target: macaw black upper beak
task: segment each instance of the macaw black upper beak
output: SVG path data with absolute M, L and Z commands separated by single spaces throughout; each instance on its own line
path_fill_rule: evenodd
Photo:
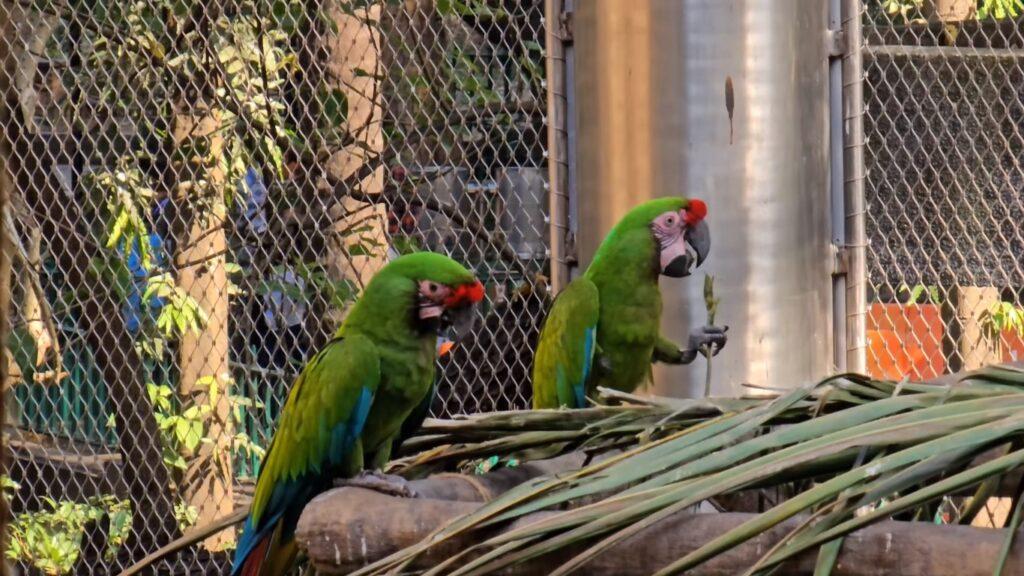
M 710 233 L 706 222 L 702 220 L 684 232 L 684 238 L 679 240 L 662 253 L 662 274 L 668 277 L 679 278 L 689 276 L 694 268 L 699 267 L 706 258 L 710 249 Z M 687 246 L 684 246 L 683 240 Z
M 450 337 L 455 343 L 463 340 L 474 331 L 477 318 L 476 309 L 476 305 L 466 305 L 451 309 L 446 309 L 441 317 L 442 326 L 449 329 L 448 333 Z
M 686 231 L 686 241 L 694 250 L 696 254 L 696 267 L 700 266 L 706 258 L 710 250 L 711 241 L 709 228 L 705 220 L 702 220 L 694 226 Z

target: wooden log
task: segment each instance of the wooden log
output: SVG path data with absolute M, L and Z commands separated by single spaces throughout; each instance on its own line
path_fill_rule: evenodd
M 299 523 L 296 535 L 300 547 L 305 550 L 319 574 L 345 574 L 417 542 L 448 521 L 477 509 L 479 503 L 425 499 L 403 499 L 359 488 L 344 487 L 322 494 L 307 507 Z M 834 575 L 839 576 L 989 576 L 1004 538 L 1004 531 L 958 526 L 939 526 L 935 524 L 886 521 L 847 536 Z M 705 514 L 683 513 L 668 518 L 592 559 L 582 573 L 597 575 L 648 575 L 754 516 L 741 513 Z M 722 576 L 740 574 L 802 520 L 793 519 L 688 572 L 692 575 Z M 532 523 L 553 513 L 540 511 L 487 534 L 478 532 L 452 540 L 429 551 L 410 567 L 414 569 L 434 565 L 479 541 L 482 536 Z M 575 547 L 499 572 L 505 575 L 542 575 L 583 548 Z M 789 575 L 812 575 L 817 555 L 814 549 L 785 562 L 780 572 Z M 1016 541 L 1003 574 L 1024 574 L 1024 542 Z
M 552 475 L 581 468 L 587 456 L 581 452 L 574 452 L 555 458 L 529 462 L 513 468 L 502 468 L 483 475 L 475 476 L 454 473 L 438 474 L 425 479 L 412 481 L 408 484 L 420 499 L 427 499 L 470 502 L 485 502 L 529 480 L 545 475 Z M 345 480 L 339 480 L 338 485 L 344 485 Z

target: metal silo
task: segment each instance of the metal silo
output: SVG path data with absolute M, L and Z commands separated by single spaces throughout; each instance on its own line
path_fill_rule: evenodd
M 662 332 L 683 344 L 690 329 L 706 322 L 702 292 L 704 272 L 716 276 L 716 293 L 721 299 L 717 323 L 730 325 L 730 343 L 714 362 L 713 394 L 739 394 L 743 382 L 773 386 L 791 386 L 827 375 L 833 363 L 830 192 L 828 2 L 801 0 L 575 0 L 572 22 L 575 141 L 575 224 L 580 264 L 585 267 L 603 236 L 630 207 L 647 198 L 683 194 L 707 200 L 713 247 L 707 263 L 688 279 L 661 279 L 665 303 Z M 654 394 L 699 397 L 703 389 L 706 363 L 700 358 L 692 366 L 656 368 Z M 726 79 L 731 79 L 735 101 L 731 120 L 726 101 Z

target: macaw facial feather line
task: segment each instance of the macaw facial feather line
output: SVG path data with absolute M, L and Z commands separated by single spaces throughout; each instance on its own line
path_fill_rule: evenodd
M 663 275 L 671 277 L 679 277 L 688 276 L 695 258 L 688 248 L 684 238 L 687 228 L 687 223 L 690 219 L 685 209 L 677 211 L 671 211 L 661 214 L 651 222 L 651 232 L 658 247 L 659 265 L 659 272 Z

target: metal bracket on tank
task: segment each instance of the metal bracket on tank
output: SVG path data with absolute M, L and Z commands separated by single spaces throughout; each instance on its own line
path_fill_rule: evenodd
M 847 276 L 849 269 L 849 251 L 848 246 L 831 243 L 830 248 L 832 276 Z
M 578 252 L 575 234 L 571 231 L 566 233 L 565 256 L 566 265 L 570 267 L 575 267 L 579 266 L 579 261 Z
M 847 35 L 845 29 L 830 29 L 826 31 L 826 39 L 829 56 L 831 58 L 840 58 L 846 55 L 848 48 Z
M 563 6 L 563 10 L 560 14 L 559 19 L 559 35 L 564 45 L 572 45 L 574 40 L 573 33 L 573 7 L 571 1 L 566 1 Z

